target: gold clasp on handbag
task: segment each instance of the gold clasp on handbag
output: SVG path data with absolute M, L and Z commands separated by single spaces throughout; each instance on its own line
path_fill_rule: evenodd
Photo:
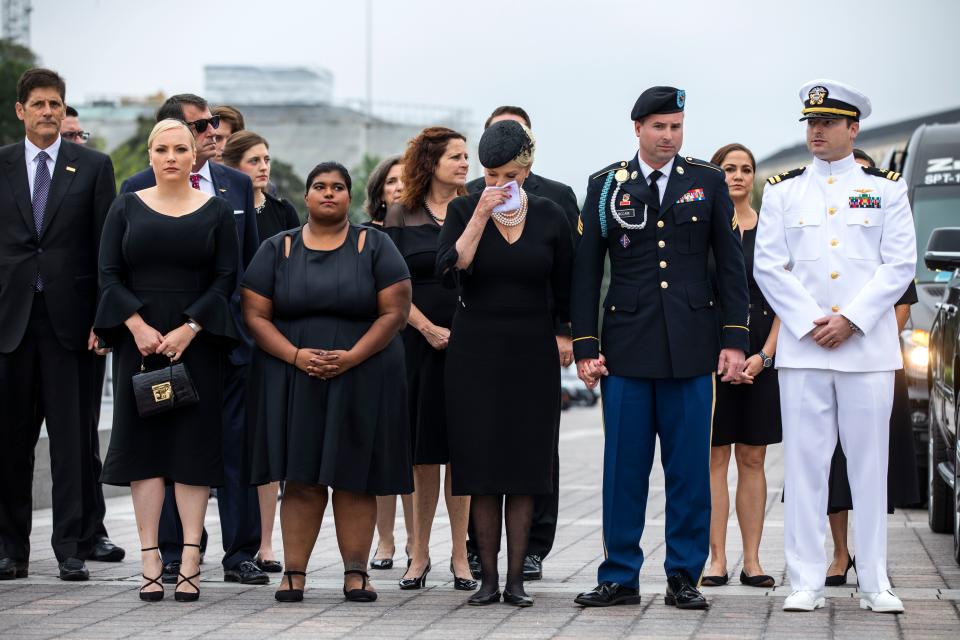
M 153 385 L 151 387 L 155 403 L 158 403 L 170 400 L 173 394 L 171 382 L 165 382 Z

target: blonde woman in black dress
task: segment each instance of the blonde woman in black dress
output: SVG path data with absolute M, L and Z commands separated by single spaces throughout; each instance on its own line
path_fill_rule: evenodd
M 184 546 L 175 597 L 179 601 L 193 601 L 199 597 L 200 541 L 210 488 L 224 483 L 222 428 L 223 369 L 227 353 L 238 340 L 228 301 L 234 288 L 239 257 L 233 210 L 227 202 L 190 187 L 189 175 L 197 154 L 193 135 L 181 121 L 167 119 L 156 124 L 148 139 L 149 160 L 156 179 L 156 186 L 118 197 L 109 210 L 102 234 L 99 267 L 101 297 L 94 325 L 95 333 L 114 348 L 115 399 L 113 429 L 102 473 L 103 483 L 130 486 L 141 545 L 144 582 L 139 594 L 142 600 L 155 601 L 163 598 L 162 565 L 157 547 L 160 516 L 166 483 L 174 484 L 177 509 L 182 522 Z M 144 418 L 139 416 L 130 378 L 145 365 L 148 370 L 167 366 L 172 362 L 183 362 L 196 386 L 199 403 Z
M 767 496 L 764 464 L 767 445 L 782 442 L 782 434 L 777 373 L 772 366 L 780 324 L 755 282 L 752 269 L 758 214 L 750 205 L 755 173 L 755 161 L 752 153 L 745 146 L 735 143 L 724 146 L 715 153 L 711 161 L 723 169 L 735 209 L 737 225 L 741 236 L 750 296 L 750 350 L 746 363 L 745 376 L 739 384 L 717 382 L 711 454 L 711 485 L 712 507 L 710 537 L 711 559 L 701 581 L 702 586 L 723 586 L 729 581 L 726 548 L 726 538 L 729 503 L 728 468 L 732 450 L 737 463 L 736 510 L 743 543 L 743 566 L 738 580 L 744 585 L 769 588 L 775 585 L 774 577 L 764 574 L 758 558 Z
M 516 606 L 531 606 L 534 600 L 525 593 L 522 575 L 535 496 L 552 493 L 560 388 L 560 359 L 555 332 L 557 324 L 569 323 L 569 293 L 573 249 L 569 225 L 559 205 L 521 190 L 533 162 L 534 142 L 529 130 L 513 120 L 490 125 L 479 142 L 479 155 L 488 187 L 484 191 L 452 201 L 440 237 L 437 268 L 447 286 L 460 288 L 460 300 L 451 331 L 445 374 L 453 494 L 471 496 L 471 515 L 482 566 L 482 585 L 467 604 L 488 605 L 501 600 L 497 555 L 505 515 L 507 544 L 507 578 L 503 601 Z M 517 394 L 518 378 L 503 367 L 507 362 L 522 363 L 522 393 Z

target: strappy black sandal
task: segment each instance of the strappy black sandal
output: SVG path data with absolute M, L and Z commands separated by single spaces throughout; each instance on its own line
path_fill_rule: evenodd
M 141 575 L 147 582 L 141 586 L 139 593 L 139 597 L 142 601 L 155 602 L 162 600 L 164 597 L 164 592 L 163 585 L 161 581 L 162 577 L 162 571 L 161 574 L 155 578 L 148 577 L 144 574 Z M 160 587 L 160 591 L 151 591 L 147 592 L 143 590 L 153 584 L 155 584 Z M 147 548 L 142 548 L 140 552 L 146 552 L 154 550 L 159 550 L 158 546 Z
M 182 572 L 178 571 L 178 577 L 177 588 L 185 582 L 196 590 L 192 592 L 175 591 L 175 600 L 179 602 L 193 602 L 199 600 L 199 586 L 192 580 L 198 579 L 201 573 L 198 568 L 197 572 L 191 576 L 187 577 Z M 194 547 L 199 550 L 201 548 L 199 544 L 183 543 L 183 547 Z
M 292 576 L 302 576 L 306 577 L 306 573 L 302 571 L 284 571 L 284 576 L 287 580 L 289 588 L 275 591 L 275 599 L 280 602 L 290 603 L 291 602 L 301 602 L 303 599 L 303 589 L 295 589 L 292 580 Z
M 345 585 L 343 588 L 344 595 L 348 601 L 357 602 L 372 602 L 376 600 L 378 596 L 377 592 L 365 588 L 367 584 L 369 576 L 367 572 L 361 570 L 354 569 L 344 571 L 344 576 L 353 574 L 362 576 L 362 583 L 361 588 L 357 589 L 347 590 Z

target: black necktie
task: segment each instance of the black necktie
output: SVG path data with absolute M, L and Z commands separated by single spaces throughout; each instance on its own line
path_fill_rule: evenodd
M 660 201 L 660 196 L 659 187 L 657 181 L 663 174 L 658 170 L 654 170 L 649 175 L 649 185 L 654 197 L 655 209 L 659 211 Z

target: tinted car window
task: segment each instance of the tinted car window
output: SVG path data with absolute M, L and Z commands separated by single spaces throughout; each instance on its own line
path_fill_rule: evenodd
M 939 227 L 960 227 L 960 186 L 937 186 L 925 187 L 917 187 L 913 203 L 913 213 L 915 218 L 918 260 L 916 273 L 918 282 L 949 281 L 952 274 L 935 272 L 927 269 L 922 258 L 926 249 L 931 233 Z

